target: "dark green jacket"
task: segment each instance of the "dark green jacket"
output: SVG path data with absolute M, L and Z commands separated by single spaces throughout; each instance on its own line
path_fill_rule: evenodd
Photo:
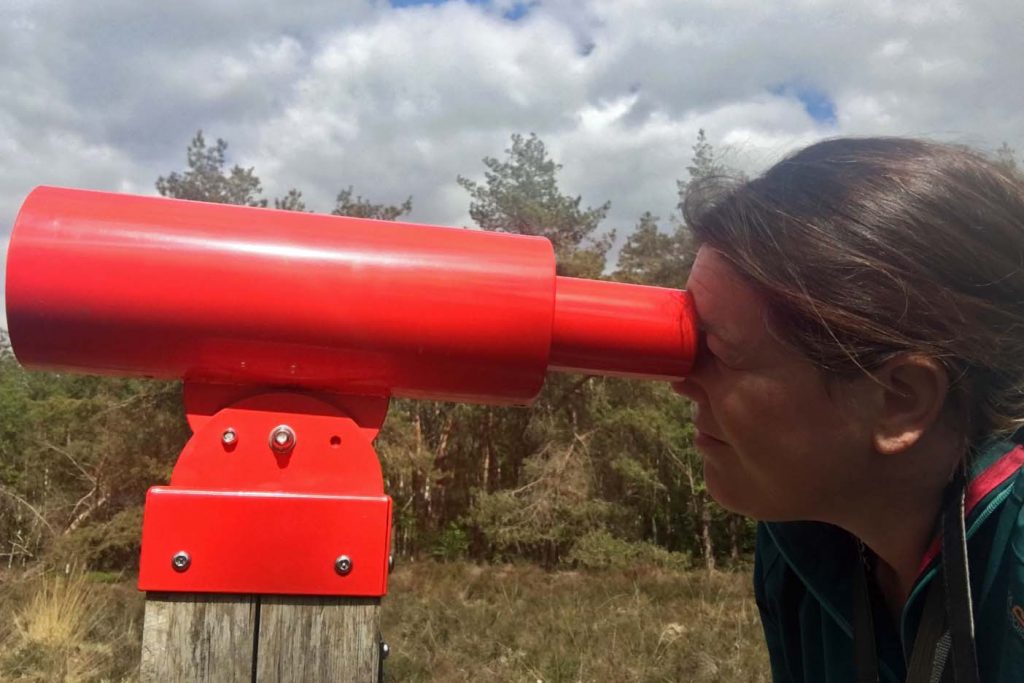
M 845 683 L 855 680 L 852 629 L 854 571 L 860 571 L 856 544 L 848 533 L 831 525 L 807 522 L 759 523 L 754 578 L 756 595 L 770 655 L 774 682 Z M 980 673 L 982 683 L 1024 683 L 1024 468 L 1024 446 L 1004 441 L 988 445 L 974 461 L 966 494 L 968 546 Z M 925 590 L 938 572 L 937 542 L 926 557 L 898 626 L 893 623 L 879 596 L 874 596 L 873 612 L 882 682 L 902 683 L 923 608 Z

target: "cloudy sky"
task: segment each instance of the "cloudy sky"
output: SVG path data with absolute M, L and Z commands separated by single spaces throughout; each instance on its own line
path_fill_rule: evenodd
M 34 185 L 49 184 L 152 194 L 156 177 L 184 167 L 184 149 L 197 129 L 229 141 L 229 162 L 254 167 L 271 199 L 296 186 L 315 210 L 330 210 L 338 189 L 350 185 L 372 200 L 397 202 L 412 194 L 415 222 L 466 226 L 468 201 L 455 176 L 480 176 L 483 156 L 500 156 L 513 132 L 536 132 L 563 165 L 562 186 L 591 205 L 612 201 L 607 227 L 626 233 L 645 209 L 668 218 L 675 203 L 675 180 L 683 176 L 699 128 L 733 165 L 754 173 L 792 149 L 825 136 L 878 134 L 926 136 L 993 150 L 1003 142 L 1024 151 L 1024 4 L 1018 0 L 691 0 L 565 0 L 511 1 L 314 0 L 306 2 L 201 0 L 149 3 L 132 0 L 3 0 L 0 52 L 0 241 L 5 243 L 21 201 Z

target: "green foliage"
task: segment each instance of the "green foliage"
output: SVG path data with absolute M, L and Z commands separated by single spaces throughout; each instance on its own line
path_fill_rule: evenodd
M 483 160 L 486 170 L 483 184 L 459 175 L 458 182 L 471 195 L 470 216 L 484 230 L 507 232 L 546 237 L 552 242 L 558 261 L 558 274 L 582 277 L 599 277 L 604 267 L 605 256 L 614 239 L 614 232 L 598 238 L 594 233 L 610 208 L 610 201 L 598 207 L 581 208 L 581 197 L 564 195 L 558 187 L 557 174 L 562 166 L 550 159 L 544 144 L 535 134 L 525 137 L 514 133 L 504 160 L 488 157 Z
M 590 464 L 585 452 L 585 444 L 579 443 L 546 450 L 526 458 L 523 464 L 523 485 L 517 488 L 478 494 L 469 516 L 488 544 L 490 552 L 497 558 L 529 557 L 549 567 L 558 564 L 580 534 L 602 528 L 614 511 L 609 503 L 592 495 Z
M 101 560 L 114 569 L 118 561 L 128 561 L 130 550 L 115 550 L 116 545 L 134 533 L 137 548 L 138 529 L 124 511 L 136 508 L 136 518 L 149 484 L 166 481 L 188 433 L 181 406 L 180 384 L 113 378 L 24 372 L 12 359 L 0 360 L 0 539 L 5 539 L 0 554 L 10 564 L 39 559 L 46 551 L 70 547 L 79 548 L 89 561 Z
M 662 547 L 649 542 L 631 542 L 616 537 L 606 530 L 595 530 L 585 534 L 574 543 L 565 560 L 569 565 L 592 570 L 622 570 L 642 566 L 656 567 L 666 569 L 682 570 L 690 568 L 690 556 L 685 553 L 671 552 Z
M 688 180 L 677 180 L 677 187 L 680 209 L 684 205 L 686 197 L 692 187 L 694 182 L 713 178 L 733 175 L 726 166 L 720 163 L 716 158 L 713 146 L 708 141 L 703 127 L 698 133 L 697 139 L 693 147 L 693 154 L 691 164 L 687 166 Z
M 181 173 L 173 172 L 166 176 L 161 176 L 156 182 L 156 188 L 163 197 L 260 207 L 267 207 L 267 200 L 259 198 L 262 188 L 253 168 L 246 169 L 236 165 L 225 171 L 227 142 L 219 138 L 213 147 L 208 148 L 201 130 L 196 133 L 187 150 L 187 170 Z
M 365 199 L 360 194 L 353 197 L 354 189 L 350 186 L 340 191 L 336 199 L 336 204 L 331 213 L 334 215 L 381 220 L 393 221 L 411 212 L 412 208 L 412 196 L 407 197 L 405 201 L 398 205 L 377 204 Z
M 453 561 L 467 557 L 470 545 L 469 535 L 465 529 L 453 522 L 448 524 L 441 532 L 436 535 L 430 548 L 429 554 L 435 559 L 445 561 Z
M 110 519 L 76 528 L 60 536 L 50 553 L 50 560 L 56 568 L 68 566 L 88 567 L 98 573 L 137 569 L 139 558 L 143 511 L 141 506 L 134 506 L 115 513 Z
M 292 187 L 284 197 L 274 199 L 274 208 L 280 210 L 284 210 L 302 212 L 306 212 L 306 205 L 302 197 L 302 193 L 298 190 Z
M 640 218 L 636 227 L 626 240 L 619 254 L 618 267 L 614 274 L 614 279 L 626 282 L 675 288 L 681 288 L 685 282 L 694 259 L 694 252 L 685 227 L 677 223 L 672 233 L 664 233 L 659 229 L 658 218 L 646 211 Z

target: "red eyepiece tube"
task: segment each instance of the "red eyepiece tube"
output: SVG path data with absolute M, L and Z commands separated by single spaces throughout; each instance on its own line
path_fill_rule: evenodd
M 262 384 L 330 390 L 349 394 L 524 404 L 536 398 L 548 370 L 676 380 L 690 372 L 698 339 L 692 302 L 684 291 L 555 276 L 555 258 L 549 241 L 534 237 L 40 186 L 28 196 L 16 220 L 8 252 L 6 292 L 9 332 L 19 362 L 36 368 L 240 384 Z

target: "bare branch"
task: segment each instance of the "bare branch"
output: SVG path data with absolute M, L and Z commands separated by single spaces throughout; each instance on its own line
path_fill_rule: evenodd
M 0 486 L 0 493 L 4 494 L 16 501 L 33 513 L 37 519 L 41 522 L 52 535 L 56 536 L 58 534 L 51 525 L 39 511 L 27 501 L 13 492 L 2 486 Z
M 94 487 L 97 485 L 97 478 L 91 474 L 82 467 L 67 449 L 62 448 L 44 439 L 37 439 L 37 443 L 45 448 L 52 450 L 63 456 L 88 480 L 92 483 Z
M 89 506 L 74 518 L 62 533 L 67 534 L 75 530 L 98 510 L 104 506 L 109 499 L 105 496 L 101 496 L 95 503 Z M 79 501 L 80 503 L 93 494 L 95 489 L 84 497 Z M 78 504 L 75 505 L 77 510 Z

